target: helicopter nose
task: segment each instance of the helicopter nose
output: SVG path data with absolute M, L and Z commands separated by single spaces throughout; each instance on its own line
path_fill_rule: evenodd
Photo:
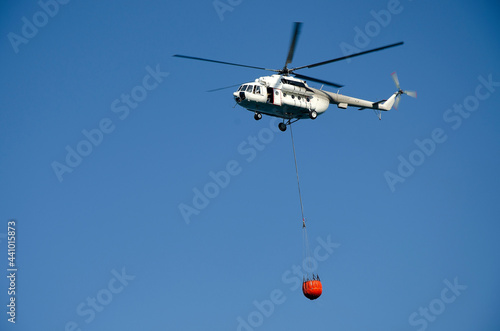
M 245 92 L 241 91 L 238 93 L 239 92 L 234 92 L 233 95 L 235 99 L 236 102 L 239 103 L 244 100 L 245 100 L 246 96 L 245 98 Z
M 240 90 L 239 97 L 241 101 L 245 100 L 246 96 L 245 98 L 245 92 L 241 91 Z

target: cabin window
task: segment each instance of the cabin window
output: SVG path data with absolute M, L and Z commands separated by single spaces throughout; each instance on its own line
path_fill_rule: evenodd
M 306 87 L 304 83 L 292 80 L 282 78 L 281 81 L 284 84 L 289 84 L 294 86 L 301 87 L 305 88 Z
M 260 86 L 256 86 L 255 89 L 255 94 L 261 94 L 260 90 Z

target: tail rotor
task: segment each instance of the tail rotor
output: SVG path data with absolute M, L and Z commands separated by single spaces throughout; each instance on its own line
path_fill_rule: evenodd
M 399 104 L 401 95 L 404 94 L 405 94 L 411 97 L 415 98 L 417 97 L 417 93 L 416 91 L 412 91 L 402 90 L 400 86 L 398 77 L 395 71 L 391 75 L 393 79 L 397 89 L 398 89 L 396 99 L 394 105 L 394 107 L 397 111 Z

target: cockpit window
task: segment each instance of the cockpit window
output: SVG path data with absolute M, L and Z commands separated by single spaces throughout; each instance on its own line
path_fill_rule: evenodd
M 239 87 L 237 91 L 242 91 L 242 92 L 246 91 L 250 93 L 262 94 L 261 93 L 260 86 L 256 85 L 244 84 Z

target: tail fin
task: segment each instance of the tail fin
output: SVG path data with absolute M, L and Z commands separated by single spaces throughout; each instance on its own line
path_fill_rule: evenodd
M 382 104 L 380 104 L 379 109 L 382 110 L 389 111 L 393 106 L 395 102 L 397 95 L 398 97 L 398 92 L 395 92 L 387 101 Z

